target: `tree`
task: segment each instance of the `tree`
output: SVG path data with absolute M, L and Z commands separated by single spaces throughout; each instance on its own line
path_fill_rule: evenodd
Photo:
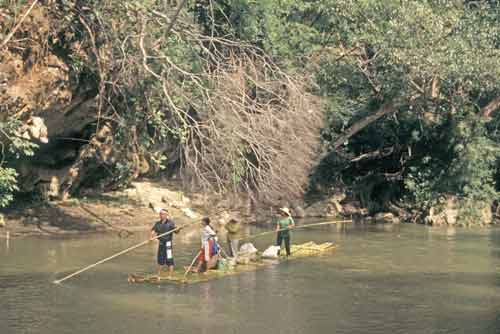
M 497 102 L 500 91 L 499 73 L 498 22 L 499 18 L 497 5 L 483 2 L 472 7 L 465 2 L 438 3 L 431 1 L 416 2 L 346 1 L 331 5 L 341 14 L 331 19 L 336 39 L 330 55 L 323 61 L 319 76 L 325 94 L 330 94 L 338 107 L 348 111 L 346 116 L 332 115 L 333 122 L 326 134 L 337 153 L 352 161 L 353 157 L 389 147 L 396 148 L 390 156 L 378 156 L 379 163 L 367 159 L 365 164 L 358 161 L 344 170 L 351 175 L 351 181 L 360 184 L 368 180 L 367 176 L 377 174 L 385 177 L 377 178 L 379 192 L 368 195 L 371 200 L 388 200 L 379 189 L 402 189 L 393 193 L 392 199 L 401 198 L 402 192 L 421 209 L 428 208 L 445 194 L 453 194 L 471 201 L 491 201 L 496 195 L 493 177 L 499 142 L 491 140 L 484 117 L 498 107 Z M 379 119 L 352 137 L 339 134 L 346 125 L 352 127 L 380 112 L 381 103 L 395 105 L 393 116 Z M 338 150 L 340 142 L 347 143 Z
M 0 122 L 0 179 L 0 208 L 8 206 L 13 201 L 15 192 L 19 190 L 17 183 L 17 177 L 18 175 L 16 171 L 9 162 L 14 159 L 18 159 L 22 156 L 32 156 L 37 145 L 31 142 L 27 133 L 28 129 L 22 126 L 21 122 L 15 118 L 9 117 Z M 3 107 L 0 107 L 0 115 L 2 112 Z
M 76 1 L 68 0 L 33 7 L 33 20 L 40 19 L 44 29 L 30 30 L 34 22 L 27 19 L 15 34 L 31 34 L 31 39 L 14 38 L 8 44 L 4 59 L 22 59 L 17 43 L 34 55 L 32 63 L 24 63 L 23 73 L 30 73 L 56 59 L 56 67 L 67 69 L 56 82 L 67 81 L 69 100 L 55 99 L 45 90 L 38 95 L 48 95 L 44 105 L 37 100 L 22 110 L 24 119 L 43 114 L 47 121 L 49 135 L 63 140 L 52 141 L 50 149 L 40 150 L 29 162 L 32 170 L 40 170 L 53 175 L 39 183 L 49 183 L 56 179 L 51 197 L 63 198 L 83 187 L 117 188 L 142 175 L 157 173 L 161 170 L 180 174 L 188 184 L 219 192 L 243 192 L 266 198 L 301 195 L 316 152 L 321 116 L 318 99 L 307 91 L 310 77 L 286 74 L 259 46 L 237 38 L 237 34 L 218 36 L 214 35 L 192 15 L 198 3 L 189 2 L 189 8 L 180 7 L 173 11 L 157 1 Z M 9 83 L 13 86 L 22 81 L 18 72 L 14 71 Z M 16 108 L 8 108 L 6 114 L 16 114 Z

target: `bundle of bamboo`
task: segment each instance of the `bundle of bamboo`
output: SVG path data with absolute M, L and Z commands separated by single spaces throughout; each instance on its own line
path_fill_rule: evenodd
M 243 264 L 238 264 L 235 266 L 228 266 L 220 270 L 210 270 L 205 273 L 187 276 L 185 272 L 181 269 L 176 270 L 171 276 L 167 272 L 161 276 L 154 274 L 137 273 L 129 274 L 128 279 L 129 283 L 153 283 L 155 284 L 168 282 L 171 283 L 190 284 L 202 282 L 255 270 L 264 267 L 278 264 L 283 261 L 287 261 L 299 258 L 318 256 L 335 250 L 336 246 L 332 242 L 327 242 L 320 244 L 311 241 L 297 245 L 291 245 L 292 255 L 285 260 L 284 256 L 277 260 L 272 260 L 262 259 L 258 256 L 256 260 Z

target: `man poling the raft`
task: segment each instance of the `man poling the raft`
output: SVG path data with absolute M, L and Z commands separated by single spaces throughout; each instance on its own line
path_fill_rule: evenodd
M 120 256 L 128 253 L 151 242 L 152 240 L 160 238 L 171 234 L 184 228 L 198 223 L 198 220 L 185 224 L 179 227 L 175 227 L 167 232 L 163 233 L 139 243 L 121 251 L 103 259 L 95 263 L 89 265 L 66 276 L 60 279 L 52 281 L 55 284 L 59 284 L 86 271 L 87 271 L 103 263 L 107 262 Z M 159 213 L 150 202 L 149 207 L 155 211 Z
M 276 246 L 281 247 L 283 240 L 285 244 L 286 254 L 287 257 L 291 255 L 290 244 L 290 230 L 295 227 L 295 223 L 291 215 L 290 211 L 287 207 L 279 208 L 279 212 L 282 217 L 277 221 L 276 226 L 277 239 L 276 240 Z M 280 252 L 278 249 L 278 256 Z
M 253 248 L 254 252 L 258 252 L 251 243 L 244 243 L 241 248 L 239 253 L 238 260 L 231 264 L 231 260 L 221 267 L 215 267 L 215 257 L 209 257 L 217 253 L 215 252 L 207 241 L 215 236 L 216 232 L 210 227 L 210 220 L 204 219 L 202 221 L 203 228 L 201 232 L 206 237 L 202 240 L 202 244 L 208 247 L 202 247 L 193 258 L 191 264 L 183 271 L 176 270 L 174 275 L 170 278 L 161 281 L 157 279 L 158 275 L 152 274 L 137 273 L 129 274 L 129 283 L 151 283 L 156 284 L 162 282 L 185 284 L 197 283 L 250 271 L 253 271 L 263 267 L 275 265 L 281 262 L 276 249 L 270 257 L 265 254 L 267 250 L 259 254 L 255 253 L 249 254 L 247 249 L 242 248 Z M 299 244 L 290 245 L 290 251 L 291 257 L 286 260 L 291 260 L 308 257 L 327 255 L 336 249 L 336 245 L 331 242 L 325 242 L 318 244 L 311 241 Z M 287 230 L 289 232 L 291 226 L 289 222 L 284 228 L 246 236 L 239 239 L 247 241 Z M 334 224 L 352 222 L 351 220 L 340 220 L 296 226 L 292 229 L 297 230 Z M 290 210 L 285 210 L 281 215 L 283 220 L 289 217 Z M 205 265 L 209 262 L 214 265 L 212 269 L 217 270 L 206 270 Z M 203 275 L 188 275 L 194 271 L 197 272 L 202 271 Z M 207 249 L 210 251 L 208 259 L 205 257 Z M 274 242 L 272 248 L 279 249 Z M 285 235 L 281 235 L 282 241 L 285 241 Z M 191 269 L 197 267 L 195 270 Z M 194 264 L 198 261 L 197 265 Z
M 168 210 L 161 208 L 159 211 L 160 220 L 157 222 L 155 224 L 151 230 L 151 236 L 150 240 L 158 239 L 157 261 L 158 267 L 158 279 L 161 276 L 162 266 L 168 266 L 169 276 L 171 276 L 174 270 L 173 243 L 173 234 L 167 232 L 174 231 L 177 235 L 182 227 L 177 229 L 174 221 L 170 218 Z
M 95 267 L 132 251 L 149 243 L 153 240 L 159 238 L 169 235 L 184 228 L 195 224 L 199 224 L 199 220 L 195 220 L 182 226 L 171 229 L 168 232 L 162 233 L 114 254 L 74 272 L 60 279 L 53 281 L 53 283 L 58 284 L 78 275 Z M 293 258 L 297 257 L 314 255 L 335 249 L 335 246 L 331 243 L 326 243 L 319 245 L 312 245 L 310 242 L 302 245 L 291 246 L 289 254 L 293 252 Z M 236 273 L 244 271 L 253 270 L 263 265 L 268 265 L 264 263 L 256 263 L 249 266 L 244 266 L 235 270 L 231 269 L 228 271 L 221 272 L 216 270 L 212 275 L 199 275 L 204 277 L 204 280 L 200 277 L 194 281 L 201 281 L 213 278 L 224 276 L 230 273 Z M 146 282 L 158 282 L 158 275 L 129 274 L 129 282 L 133 283 Z M 176 281 L 180 283 L 187 283 L 186 276 L 193 264 L 195 260 L 199 259 L 200 254 L 205 252 L 199 252 L 186 272 L 183 271 L 176 276 L 180 277 L 172 277 L 172 281 Z M 336 221 L 312 224 L 295 227 L 287 225 L 284 229 L 288 230 L 292 227 L 298 229 L 348 222 L 352 220 L 344 220 L 342 221 Z M 275 231 L 269 231 L 241 238 L 240 240 L 247 240 L 254 239 L 272 233 L 281 232 L 282 228 Z M 286 242 L 285 235 L 282 235 L 282 240 Z M 289 210 L 284 211 L 289 217 Z M 212 250 L 212 255 L 218 253 Z M 209 231 L 208 228 L 203 230 Z M 215 232 L 209 234 L 213 235 Z

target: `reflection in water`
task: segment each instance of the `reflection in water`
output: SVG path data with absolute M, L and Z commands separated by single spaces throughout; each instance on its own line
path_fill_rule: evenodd
M 10 233 L 11 232 L 7 231 L 4 238 L 5 240 L 5 244 L 7 252 L 10 248 Z M 0 238 L 0 239 L 4 239 L 2 238 Z
M 213 290 L 213 284 L 202 284 L 200 290 L 200 298 L 199 307 L 200 305 L 199 313 L 200 319 L 202 323 L 202 327 L 201 334 L 207 334 L 211 331 L 207 328 L 211 328 L 210 324 L 215 317 L 217 310 L 214 309 L 216 296 Z
M 53 240 L 40 238 L 12 240 L 0 250 L 0 333 L 73 333 L 148 333 L 161 332 L 184 333 L 302 333 L 385 333 L 470 333 L 479 334 L 500 333 L 500 230 L 482 230 L 442 229 L 408 225 L 347 225 L 327 226 L 293 233 L 293 241 L 299 243 L 311 240 L 318 242 L 335 241 L 339 246 L 333 256 L 296 260 L 260 270 L 205 283 L 184 286 L 174 285 L 130 285 L 125 281 L 129 271 L 150 271 L 154 269 L 156 246 L 152 245 L 98 267 L 60 286 L 50 284 L 55 278 L 101 259 L 144 239 L 146 234 L 123 240 L 112 236 L 99 236 Z M 199 245 L 198 237 L 176 239 L 176 260 L 179 265 L 188 265 Z M 273 235 L 254 241 L 258 249 L 264 249 L 275 241 Z

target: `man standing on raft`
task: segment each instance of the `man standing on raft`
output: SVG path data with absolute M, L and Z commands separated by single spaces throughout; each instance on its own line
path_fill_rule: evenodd
M 227 241 L 229 253 L 229 256 L 235 258 L 237 257 L 239 245 L 239 239 L 241 239 L 240 230 L 240 224 L 236 219 L 232 218 L 231 218 L 225 226 L 224 226 L 227 232 Z
M 286 255 L 287 257 L 291 255 L 290 248 L 290 230 L 295 226 L 295 222 L 291 216 L 290 210 L 286 207 L 284 207 L 279 209 L 280 214 L 281 216 L 278 220 L 276 226 L 277 238 L 276 245 L 281 247 L 282 242 L 285 241 Z M 278 253 L 279 256 L 279 250 Z
M 174 261 L 172 248 L 173 232 L 167 235 L 158 238 L 159 243 L 158 244 L 157 262 L 158 264 L 158 279 L 160 279 L 161 272 L 162 270 L 162 266 L 167 266 L 169 270 L 169 278 L 172 274 L 174 269 Z M 151 240 L 156 236 L 172 231 L 176 228 L 175 223 L 172 219 L 170 219 L 168 211 L 165 209 L 160 209 L 159 213 L 160 221 L 156 222 L 151 231 Z M 173 233 L 178 233 L 180 231 L 178 230 Z

